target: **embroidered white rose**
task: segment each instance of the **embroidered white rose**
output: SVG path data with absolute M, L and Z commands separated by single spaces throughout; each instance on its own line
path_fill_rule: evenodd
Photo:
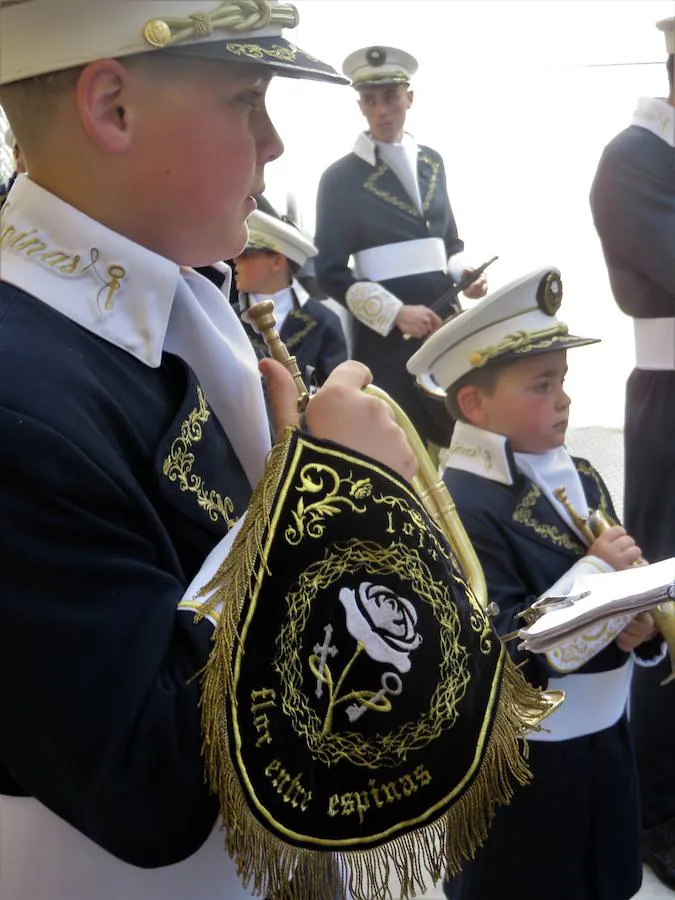
M 408 655 L 422 644 L 422 636 L 416 632 L 417 613 L 412 603 L 405 598 L 397 595 L 387 587 L 363 581 L 356 591 L 349 588 L 341 588 L 338 598 L 345 608 L 348 630 L 352 637 L 362 643 L 368 655 L 376 661 L 393 665 L 401 673 L 408 672 L 412 666 Z

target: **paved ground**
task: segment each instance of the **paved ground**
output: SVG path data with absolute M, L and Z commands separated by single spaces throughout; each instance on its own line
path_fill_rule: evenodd
M 645 874 L 642 888 L 633 900 L 673 900 L 675 894 L 659 882 L 649 869 L 645 869 Z M 440 886 L 423 895 L 420 895 L 420 900 L 440 900 L 444 900 L 443 894 Z M 545 900 L 546 894 L 542 891 L 542 895 L 529 894 L 523 893 L 523 900 Z M 399 894 L 392 885 L 392 892 L 394 896 L 398 900 Z M 480 898 L 480 900 L 498 900 L 498 898 Z M 575 900 L 575 898 L 570 898 L 570 900 Z
M 567 436 L 567 447 L 572 454 L 588 459 L 599 471 L 606 483 L 613 500 L 618 516 L 621 517 L 623 504 L 623 438 L 622 429 L 616 428 L 583 427 L 570 429 Z
M 623 450 L 621 429 L 587 427 L 569 430 L 567 446 L 572 454 L 586 458 L 595 466 L 602 475 L 613 498 L 618 515 L 621 516 L 623 501 Z M 649 869 L 645 867 L 643 887 L 634 900 L 673 900 L 675 893 L 662 885 Z M 424 900 L 442 900 L 443 896 L 440 886 L 423 895 Z M 533 894 L 529 895 L 523 894 L 524 900 L 545 900 L 545 893 L 540 897 Z M 400 896 L 396 885 L 391 886 L 395 898 Z M 491 898 L 480 898 L 480 900 L 491 900 Z

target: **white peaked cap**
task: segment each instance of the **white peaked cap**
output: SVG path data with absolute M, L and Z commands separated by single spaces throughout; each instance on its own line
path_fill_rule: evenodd
M 247 4 L 239 0 L 0 0 L 0 85 L 85 64 L 99 59 L 120 58 L 139 53 L 169 51 L 183 55 L 268 66 L 277 74 L 346 83 L 336 71 L 288 42 L 282 35 L 282 29 L 295 27 L 300 19 L 293 4 L 273 0 L 259 0 Z
M 407 363 L 408 372 L 416 376 L 426 390 L 441 395 L 468 372 L 494 362 L 512 361 L 541 353 L 594 343 L 599 339 L 577 337 L 568 333 L 567 326 L 555 317 L 562 300 L 562 283 L 559 270 L 550 266 L 536 270 L 487 296 L 471 309 L 458 315 L 429 337 Z
M 315 256 L 318 252 L 317 248 L 306 234 L 294 225 L 256 209 L 249 217 L 247 221 L 249 232 L 247 248 L 269 250 L 282 255 L 302 267 L 308 259 Z
M 410 54 L 402 50 L 387 46 L 373 46 L 363 48 L 352 53 L 344 60 L 342 68 L 343 72 L 351 81 L 354 88 L 358 89 L 363 87 L 390 84 L 408 84 L 418 67 L 417 60 Z

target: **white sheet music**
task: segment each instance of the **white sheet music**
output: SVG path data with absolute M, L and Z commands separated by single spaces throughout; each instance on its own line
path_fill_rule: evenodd
M 524 648 L 536 652 L 544 652 L 564 642 L 579 631 L 626 613 L 636 614 L 663 602 L 675 599 L 675 557 L 661 562 L 643 566 L 637 566 L 618 572 L 585 575 L 577 579 L 565 599 L 545 613 L 536 622 L 519 632 Z

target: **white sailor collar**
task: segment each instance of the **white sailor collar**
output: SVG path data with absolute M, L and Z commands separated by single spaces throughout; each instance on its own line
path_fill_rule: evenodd
M 309 298 L 309 294 L 297 280 L 293 279 L 291 285 L 282 289 L 274 294 L 252 293 L 247 295 L 241 295 L 243 301 L 242 306 L 246 308 L 267 300 L 272 300 L 275 304 L 275 316 L 278 312 L 287 313 L 294 309 L 296 306 L 301 307 L 306 303 Z
M 468 423 L 457 421 L 454 427 L 451 443 L 446 455 L 446 464 L 448 468 L 465 471 L 505 485 L 514 485 L 514 478 L 511 455 L 506 437 L 479 428 Z
M 586 545 L 588 540 L 555 494 L 556 490 L 563 487 L 572 506 L 582 516 L 588 516 L 588 505 L 581 480 L 573 460 L 566 449 L 561 447 L 539 454 L 512 453 L 507 438 L 464 422 L 458 421 L 455 425 L 451 442 L 445 461 L 448 468 L 465 471 L 508 486 L 514 485 L 517 472 L 523 474 L 540 489 L 558 514 Z
M 369 132 L 361 132 L 357 138 L 352 152 L 361 159 L 370 165 L 375 166 L 378 161 L 378 156 L 377 152 L 378 144 L 371 136 Z M 413 146 L 416 153 L 418 151 L 418 145 L 414 138 L 411 134 L 404 132 L 401 144 L 408 149 Z
M 675 149 L 675 108 L 664 99 L 643 97 L 639 99 L 633 115 L 632 124 L 648 130 L 660 138 L 671 147 Z
M 107 228 L 21 175 L 17 179 L 0 214 L 0 254 L 2 279 L 36 297 L 86 329 L 152 367 L 160 366 L 166 332 L 180 274 L 179 266 Z

